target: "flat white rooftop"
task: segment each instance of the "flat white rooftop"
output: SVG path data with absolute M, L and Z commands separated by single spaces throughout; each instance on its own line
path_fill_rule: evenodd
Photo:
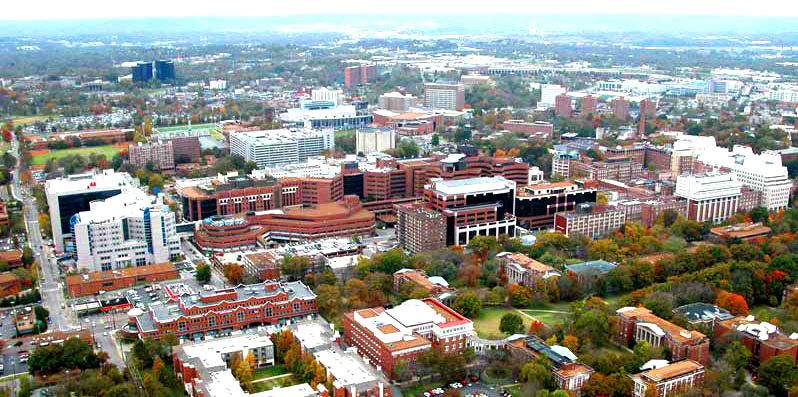
M 124 190 L 137 187 L 136 181 L 128 173 L 117 173 L 112 170 L 103 170 L 102 172 L 96 173 L 88 173 L 72 175 L 46 181 L 45 186 L 45 190 L 48 195 L 64 195 L 74 193 L 81 193 L 89 191 L 100 191 L 116 189 L 120 189 Z
M 502 177 L 479 177 L 470 179 L 454 180 L 433 180 L 433 189 L 441 193 L 449 195 L 472 194 L 496 192 L 503 192 L 515 187 L 515 182 L 506 179 Z

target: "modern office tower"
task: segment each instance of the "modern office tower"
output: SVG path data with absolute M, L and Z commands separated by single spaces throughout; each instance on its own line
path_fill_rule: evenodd
M 138 181 L 126 173 L 116 173 L 112 170 L 103 170 L 102 172 L 71 175 L 64 177 L 45 181 L 45 192 L 47 199 L 54 243 L 57 252 L 62 253 L 66 251 L 73 252 L 74 246 L 71 241 L 72 233 L 70 219 L 79 212 L 90 210 L 90 202 L 97 200 L 103 200 L 133 189 L 138 189 Z
M 542 84 L 541 87 L 541 100 L 539 104 L 544 107 L 549 108 L 555 106 L 555 98 L 559 95 L 563 94 L 566 92 L 565 88 L 560 85 L 552 84 Z
M 501 177 L 479 177 L 474 178 L 455 180 L 433 180 L 424 188 L 424 200 L 427 207 L 443 214 L 447 219 L 447 245 L 467 245 L 469 241 L 477 235 L 488 236 L 498 236 L 502 234 L 515 236 L 516 220 L 514 215 L 516 182 Z
M 580 111 L 582 116 L 590 114 L 596 114 L 597 110 L 598 99 L 590 95 L 581 98 L 580 104 L 581 108 Z
M 302 162 L 313 156 L 319 156 L 322 152 L 334 149 L 334 131 L 330 129 L 323 130 L 303 129 L 279 129 L 277 130 L 253 131 L 232 132 L 229 137 L 231 154 L 241 155 L 245 160 L 255 162 L 259 168 L 276 165 Z
M 564 181 L 551 183 L 540 183 L 522 187 L 518 190 L 515 202 L 516 209 L 515 213 L 519 224 L 528 229 L 544 229 L 553 227 L 556 213 L 574 211 L 579 204 L 595 202 L 597 193 L 595 189 L 585 188 L 574 182 Z
M 409 94 L 405 95 L 398 92 L 391 92 L 380 95 L 379 100 L 379 107 L 393 112 L 406 112 L 415 103 L 415 97 Z
M 324 101 L 332 103 L 337 106 L 343 104 L 343 91 L 339 89 L 329 89 L 325 87 L 321 87 L 319 88 L 314 88 L 311 93 L 311 97 L 312 101 Z
M 555 115 L 562 117 L 571 117 L 572 111 L 572 102 L 571 97 L 566 94 L 562 94 L 555 97 Z
M 377 66 L 373 64 L 364 65 L 352 66 L 344 68 L 344 86 L 347 88 L 361 84 L 366 84 L 374 80 L 377 74 Z
M 136 65 L 131 67 L 131 71 L 132 77 L 133 82 L 146 82 L 150 80 L 154 77 L 153 62 L 138 62 Z
M 415 204 L 406 204 L 397 207 L 397 222 L 396 233 L 400 248 L 412 255 L 419 252 L 435 250 L 446 247 L 446 217 L 439 212 L 428 209 L 421 205 Z
M 358 128 L 356 132 L 356 153 L 361 153 L 366 154 L 377 152 L 381 152 L 394 149 L 396 144 L 396 137 L 393 129 L 381 129 L 369 127 Z
M 700 222 L 710 221 L 716 223 L 725 221 L 737 212 L 741 196 L 742 184 L 733 173 L 722 174 L 718 173 L 709 173 L 693 175 L 679 175 L 677 180 L 675 195 L 688 200 L 688 218 Z
M 438 82 L 434 83 L 424 83 L 424 107 L 434 110 L 438 109 L 449 110 L 455 110 L 459 111 L 463 109 L 465 104 L 465 89 L 463 84 L 454 82 Z
M 175 168 L 175 158 L 172 141 L 156 142 L 131 144 L 128 149 L 129 162 L 138 167 L 144 167 L 148 164 L 152 164 L 155 169 L 164 170 L 171 170 Z
M 614 99 L 611 103 L 613 115 L 618 119 L 622 121 L 627 121 L 629 114 L 629 103 L 621 95 L 621 97 Z
M 155 62 L 155 76 L 159 81 L 163 82 L 167 82 L 174 81 L 176 78 L 174 62 L 169 60 L 159 60 Z
M 77 258 L 77 268 L 92 271 L 106 271 L 135 266 L 169 262 L 180 256 L 180 241 L 175 229 L 175 215 L 163 202 L 161 197 L 150 196 L 137 188 L 103 200 L 91 201 L 89 210 L 77 213 L 70 221 L 74 236 Z

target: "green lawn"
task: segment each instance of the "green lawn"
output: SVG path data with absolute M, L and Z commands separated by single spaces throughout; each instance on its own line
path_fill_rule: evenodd
M 256 369 L 253 375 L 253 380 L 271 377 L 287 373 L 284 365 L 277 365 Z
M 535 318 L 541 322 L 547 325 L 551 326 L 564 323 L 567 318 L 569 314 L 554 313 L 546 312 L 545 312 L 532 309 L 528 310 L 521 310 L 525 313 Z
M 513 309 L 501 307 L 483 307 L 476 319 L 474 321 L 474 326 L 479 337 L 486 339 L 501 339 L 507 336 L 500 331 L 499 327 L 502 316 L 508 313 L 512 313 L 519 314 Z M 524 324 L 524 331 L 526 331 L 531 323 L 531 320 L 527 317 L 518 315 L 522 317 Z
M 111 145 L 103 145 L 105 146 L 73 148 L 51 151 L 45 154 L 34 155 L 32 161 L 33 165 L 45 165 L 49 159 L 52 158 L 58 159 L 69 155 L 78 154 L 83 156 L 87 156 L 91 153 L 95 153 L 104 154 L 109 162 L 115 154 L 120 152 L 122 148 Z
M 253 383 L 252 385 L 255 393 L 270 390 L 281 387 L 286 387 L 296 385 L 301 383 L 294 375 L 290 376 L 268 381 Z

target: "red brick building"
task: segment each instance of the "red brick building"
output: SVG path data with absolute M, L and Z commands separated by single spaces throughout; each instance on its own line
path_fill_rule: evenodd
M 167 334 L 189 338 L 210 334 L 224 333 L 242 329 L 257 325 L 274 325 L 318 314 L 316 295 L 300 281 L 284 283 L 268 281 L 259 284 L 241 285 L 225 289 L 208 291 L 199 291 L 173 290 L 170 285 L 166 287 L 166 292 L 171 298 L 164 303 L 158 302 L 150 304 L 146 311 L 133 308 L 129 314 L 129 323 L 124 332 L 143 338 L 150 337 L 158 339 Z
M 709 359 L 709 339 L 703 334 L 694 330 L 687 330 L 672 323 L 656 316 L 650 310 L 643 307 L 625 307 L 617 310 L 619 321 L 618 329 L 620 341 L 628 345 L 632 345 L 638 341 L 645 340 L 653 347 L 659 347 L 668 348 L 674 361 L 689 359 L 701 363 L 707 363 Z
M 614 99 L 611 103 L 612 111 L 614 117 L 622 121 L 626 121 L 629 116 L 629 103 L 623 97 Z
M 571 97 L 566 94 L 562 94 L 555 97 L 555 108 L 554 106 L 555 115 L 561 117 L 571 117 L 573 109 L 572 108 L 572 101 Z
M 580 104 L 581 104 L 580 114 L 583 116 L 590 114 L 596 114 L 597 112 L 598 98 L 592 96 L 592 95 L 588 95 L 581 98 Z
M 0 226 L 7 226 L 9 223 L 9 216 L 6 202 L 1 200 L 0 201 Z
M 756 320 L 753 316 L 737 317 L 715 323 L 715 335 L 722 340 L 731 340 L 739 338 L 740 342 L 749 349 L 756 363 L 760 364 L 775 356 L 788 356 L 795 363 L 798 356 L 798 335 L 786 335 L 781 329 L 770 323 Z
M 0 298 L 4 298 L 9 296 L 16 295 L 20 292 L 22 288 L 22 284 L 20 279 L 13 273 L 9 272 L 2 272 L 0 275 Z
M 369 359 L 374 365 L 379 367 L 389 378 L 393 379 L 397 376 L 394 371 L 397 361 L 401 360 L 410 371 L 415 371 L 417 355 L 434 347 L 442 354 L 460 354 L 468 347 L 468 340 L 474 331 L 472 322 L 433 298 L 421 300 L 410 299 L 391 309 L 379 307 L 360 310 L 345 314 L 342 320 L 344 331 L 344 339 L 347 345 L 356 347 L 359 353 Z
M 704 382 L 705 370 L 703 365 L 693 360 L 683 360 L 668 364 L 662 367 L 652 369 L 630 376 L 634 383 L 634 397 L 656 396 L 661 397 L 680 396 L 689 390 L 700 390 Z M 652 387 L 654 391 L 649 391 Z
M 550 266 L 546 265 L 531 258 L 526 255 L 519 253 L 502 252 L 495 256 L 502 270 L 506 276 L 508 285 L 513 284 L 523 285 L 534 290 L 537 289 L 537 283 L 542 280 L 553 277 L 556 278 L 560 276 L 560 273 Z
M 551 142 L 553 131 L 553 124 L 541 121 L 529 122 L 522 120 L 509 120 L 502 123 L 502 128 L 513 133 L 520 133 L 528 135 L 529 138 L 547 142 Z
M 66 276 L 67 291 L 71 297 L 75 297 L 95 295 L 102 291 L 109 291 L 132 287 L 138 284 L 144 284 L 157 282 L 179 278 L 179 272 L 172 263 L 163 263 L 134 267 L 124 268 L 117 270 L 92 272 L 84 274 Z
M 344 68 L 344 86 L 347 88 L 361 84 L 366 84 L 374 80 L 377 75 L 377 66 L 373 64 L 368 64 L 366 65 L 350 66 Z
M 675 212 L 683 217 L 687 217 L 688 203 L 686 200 L 680 200 L 673 196 L 661 196 L 653 200 L 645 201 L 641 203 L 641 221 L 642 225 L 648 228 L 653 226 L 658 217 L 664 212 L 670 210 Z
M 13 250 L 0 251 L 0 263 L 5 263 L 8 268 L 14 268 L 22 266 L 22 262 L 23 254 L 22 250 L 16 249 L 11 249 Z

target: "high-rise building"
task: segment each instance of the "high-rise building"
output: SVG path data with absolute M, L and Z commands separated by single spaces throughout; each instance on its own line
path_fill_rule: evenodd
M 232 132 L 229 137 L 231 154 L 238 154 L 246 160 L 255 162 L 259 168 L 282 164 L 298 163 L 306 160 L 310 157 L 319 155 L 323 152 L 334 148 L 334 131 L 330 129 L 323 130 L 303 129 L 280 129 L 276 130 Z
M 716 223 L 725 221 L 737 212 L 741 195 L 742 183 L 738 181 L 734 174 L 709 173 L 694 175 L 681 175 L 677 177 L 675 195 L 688 200 L 688 218 L 700 222 L 710 221 Z
M 596 190 L 582 187 L 576 183 L 568 181 L 563 182 L 543 183 L 520 187 L 515 200 L 516 208 L 515 212 L 519 224 L 528 229 L 541 229 L 553 227 L 555 214 L 561 212 L 570 212 L 575 210 L 577 205 L 596 201 Z
M 138 62 L 137 64 L 131 67 L 131 71 L 132 77 L 133 82 L 146 82 L 150 80 L 154 77 L 153 62 Z
M 374 64 L 367 64 L 365 65 L 351 66 L 344 68 L 344 86 L 347 88 L 361 84 L 367 84 L 375 79 L 377 74 L 377 66 Z
M 642 99 L 639 104 L 639 111 L 640 115 L 645 115 L 645 117 L 651 119 L 656 117 L 656 104 L 653 100 L 649 99 Z
M 580 111 L 582 116 L 590 114 L 596 114 L 597 110 L 598 99 L 591 95 L 587 95 L 580 100 L 581 107 Z
M 424 105 L 426 108 L 433 109 L 455 110 L 459 111 L 463 110 L 465 103 L 465 89 L 463 84 L 454 82 L 437 82 L 433 83 L 424 83 Z
M 64 177 L 45 181 L 45 192 L 47 199 L 54 243 L 57 252 L 74 251 L 74 246 L 72 242 L 72 226 L 71 221 L 74 215 L 90 209 L 90 202 L 97 200 L 103 200 L 133 189 L 138 189 L 138 181 L 126 173 L 116 173 L 112 170 L 104 170 L 100 172 L 71 175 Z
M 200 136 L 180 135 L 171 135 L 173 136 L 161 140 L 167 142 L 171 141 L 175 164 L 195 162 L 200 160 L 201 152 Z
M 552 84 L 542 84 L 541 87 L 541 100 L 539 104 L 544 107 L 549 108 L 555 106 L 555 98 L 559 95 L 563 94 L 566 92 L 565 88 L 560 85 Z
M 412 255 L 419 252 L 435 250 L 446 247 L 446 217 L 440 213 L 429 209 L 422 205 L 414 204 L 405 204 L 397 207 L 397 222 L 396 233 L 399 245 L 403 249 Z
M 147 264 L 164 263 L 176 259 L 180 252 L 180 241 L 175 229 L 175 214 L 162 202 L 162 198 L 150 196 L 137 188 L 106 199 L 91 201 L 89 211 L 78 212 L 70 221 L 74 236 L 77 258 L 77 268 L 92 271 L 106 271 L 134 266 L 143 266 Z
M 394 112 L 406 112 L 415 103 L 415 96 L 408 94 L 402 94 L 398 92 L 391 92 L 380 95 L 379 100 L 379 107 Z
M 376 152 L 382 152 L 394 149 L 396 144 L 396 139 L 394 129 L 381 129 L 370 127 L 358 128 L 356 132 L 356 153 L 362 153 L 367 155 Z
M 131 144 L 128 149 L 129 162 L 138 167 L 144 167 L 151 163 L 153 167 L 160 170 L 170 170 L 175 168 L 175 158 L 172 141 L 156 142 Z
M 629 103 L 621 95 L 621 97 L 614 99 L 611 103 L 613 115 L 618 119 L 622 121 L 627 121 L 629 114 Z
M 562 117 L 571 117 L 572 111 L 572 102 L 571 97 L 566 94 L 562 94 L 555 97 L 555 115 Z
M 163 82 L 167 82 L 174 81 L 176 78 L 174 62 L 169 60 L 159 60 L 155 62 L 155 76 L 159 81 Z

